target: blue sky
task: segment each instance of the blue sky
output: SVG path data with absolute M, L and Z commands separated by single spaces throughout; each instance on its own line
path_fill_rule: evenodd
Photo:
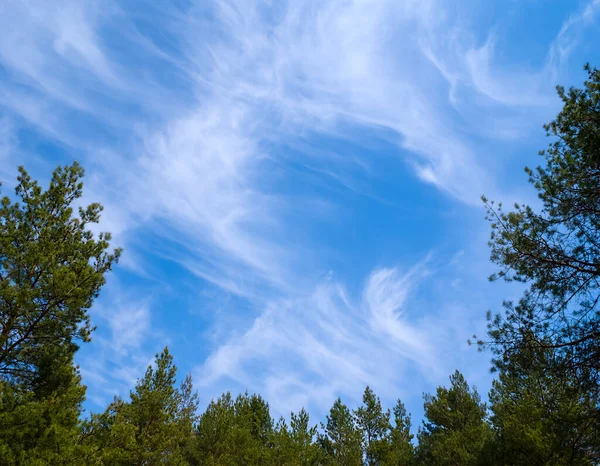
M 432 392 L 457 367 L 485 394 L 490 386 L 489 358 L 466 344 L 471 334 L 485 331 L 485 311 L 499 310 L 502 299 L 518 296 L 518 288 L 488 282 L 488 232 L 480 195 L 509 202 L 537 202 L 521 168 L 539 162 L 536 152 L 547 144 L 542 127 L 561 108 L 553 86 L 581 84 L 584 62 L 598 63 L 600 1 L 346 0 L 302 1 L 26 1 L 8 0 L 0 18 L 0 172 L 5 192 L 13 186 L 17 165 L 24 164 L 35 177 L 46 181 L 55 165 L 78 160 L 86 167 L 86 202 L 99 201 L 106 207 L 100 229 L 111 231 L 126 253 L 91 312 L 98 331 L 77 357 L 88 391 L 87 409 L 99 411 L 118 393 L 125 396 L 157 351 L 168 344 L 182 373 L 192 372 L 203 405 L 222 392 L 260 391 L 279 415 L 304 406 L 320 420 L 338 395 L 355 407 L 366 384 L 371 385 L 389 407 L 400 396 L 418 421 L 422 414 L 422 392 Z

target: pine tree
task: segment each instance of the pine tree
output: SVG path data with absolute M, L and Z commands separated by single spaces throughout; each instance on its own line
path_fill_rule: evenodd
M 390 423 L 389 419 L 390 415 L 390 411 L 383 411 L 380 400 L 367 385 L 363 395 L 363 405 L 355 411 L 355 416 L 358 428 L 362 431 L 366 462 L 367 466 L 375 466 L 383 464 L 386 458 L 389 454 L 391 444 L 390 439 Z
M 396 405 L 393 410 L 394 418 L 395 421 L 390 434 L 390 449 L 385 464 L 397 466 L 407 466 L 412 464 L 414 460 L 414 447 L 412 443 L 413 436 L 410 431 L 411 429 L 411 418 L 401 400 L 398 400 Z
M 437 466 L 465 465 L 463 466 L 487 464 L 482 458 L 490 438 L 490 428 L 486 421 L 486 406 L 481 402 L 480 397 L 475 388 L 471 389 L 460 372 L 456 371 L 450 378 L 451 388 L 438 387 L 435 397 L 426 393 L 424 405 L 425 416 L 423 426 L 418 435 L 418 455 L 421 462 L 428 465 Z
M 556 375 L 568 373 L 570 377 L 579 381 L 582 392 L 593 393 L 600 405 L 600 385 L 598 379 L 600 372 L 600 233 L 600 71 L 586 66 L 588 77 L 582 89 L 558 87 L 558 94 L 564 105 L 557 118 L 544 127 L 552 140 L 547 150 L 541 152 L 546 164 L 534 170 L 525 168 L 541 202 L 541 207 L 536 210 L 527 205 L 518 204 L 508 213 L 484 198 L 491 223 L 491 260 L 501 268 L 492 278 L 525 283 L 528 287 L 517 303 L 505 302 L 505 313 L 490 318 L 489 341 L 479 341 L 484 347 L 491 346 L 498 358 L 532 347 L 552 350 L 555 354 Z
M 105 275 L 117 261 L 121 251 L 108 252 L 110 235 L 106 233 L 95 237 L 88 226 L 99 221 L 102 208 L 99 204 L 91 204 L 74 215 L 73 205 L 83 194 L 83 169 L 76 162 L 71 166 L 57 168 L 54 172 L 48 190 L 43 190 L 20 166 L 15 203 L 5 196 L 0 203 L 0 457 L 3 464 L 51 465 L 89 464 L 85 447 L 80 442 L 80 418 L 85 392 L 73 360 L 79 342 L 89 340 L 92 329 L 88 311 L 105 281 Z
M 60 167 L 54 172 L 49 188 L 45 191 L 20 167 L 16 192 L 19 202 L 12 202 L 7 196 L 1 199 L 0 208 L 0 377 L 4 380 L 25 387 L 35 379 L 40 362 L 44 360 L 47 352 L 58 346 L 72 352 L 77 351 L 76 341 L 88 341 L 92 330 L 89 319 L 88 311 L 105 281 L 104 276 L 118 259 L 120 252 L 107 253 L 111 234 L 103 233 L 96 239 L 88 226 L 99 221 L 102 206 L 95 204 L 79 209 L 79 215 L 74 217 L 72 205 L 82 196 L 82 183 L 83 169 L 76 163 L 69 167 Z
M 258 395 L 240 394 L 234 401 L 228 392 L 216 401 L 212 401 L 205 412 L 201 415 L 198 425 L 194 448 L 194 464 L 236 465 L 255 464 L 269 464 L 272 451 L 272 443 L 274 428 L 268 404 Z
M 363 461 L 362 440 L 362 434 L 356 425 L 354 417 L 346 405 L 345 406 L 339 397 L 334 403 L 326 420 L 328 421 L 322 426 L 325 433 L 320 435 L 319 442 L 324 452 L 324 463 L 327 464 L 343 466 L 357 466 L 362 465 Z
M 230 393 L 226 393 L 215 401 L 211 401 L 204 413 L 200 416 L 195 437 L 193 451 L 194 460 L 191 464 L 204 465 L 202 464 L 220 465 L 239 464 L 234 458 L 241 451 L 236 446 L 234 440 L 237 435 L 236 419 L 235 412 L 234 403 Z
M 49 465 L 53 464 L 68 465 L 77 465 L 85 463 L 86 453 L 85 447 L 79 444 L 80 434 L 80 416 L 86 388 L 81 383 L 79 373 L 73 365 L 70 355 L 62 355 L 55 349 L 53 353 L 48 353 L 45 361 L 39 363 L 37 377 L 31 381 L 31 386 L 26 389 L 4 381 L 0 381 L 0 464 L 13 465 Z
M 296 457 L 290 431 L 284 418 L 282 416 L 275 426 L 271 439 L 271 449 L 270 464 L 275 466 L 286 465 L 293 465 L 300 464 Z
M 588 414 L 594 411 L 594 401 L 588 392 L 581 392 L 577 382 L 564 375 L 560 377 L 551 369 L 555 363 L 553 352 L 547 349 L 530 348 L 522 350 L 519 354 L 513 354 L 500 365 L 498 379 L 493 381 L 493 387 L 490 393 L 491 419 L 495 432 L 493 445 L 496 464 L 560 465 L 564 464 L 591 465 L 600 460 L 600 452 L 597 447 L 599 438 L 596 419 Z
M 284 418 L 279 420 L 274 430 L 271 443 L 272 451 L 271 464 L 275 465 L 300 466 L 320 465 L 320 451 L 315 441 L 317 433 L 317 426 L 310 426 L 309 421 L 309 416 L 306 410 L 302 409 L 298 414 L 291 412 L 290 425 L 289 428 Z
M 513 390 L 538 418 L 540 425 L 533 427 L 536 436 L 531 447 L 535 450 L 552 450 L 559 423 L 551 427 L 549 417 L 542 416 L 539 395 L 543 392 L 529 387 L 510 387 L 518 381 L 512 371 L 504 372 L 507 361 L 517 361 L 526 354 L 544 355 L 543 360 L 553 362 L 537 369 L 543 376 L 544 384 L 557 387 L 559 396 L 567 395 L 560 384 L 575 392 L 562 401 L 579 397 L 583 403 L 577 404 L 577 412 L 587 405 L 587 418 L 595 424 L 600 416 L 600 344 L 600 172 L 600 71 L 586 66 L 588 77 L 581 89 L 556 87 L 564 106 L 555 119 L 545 126 L 547 134 L 552 139 L 547 149 L 541 152 L 546 162 L 535 169 L 525 168 L 542 204 L 538 210 L 524 204 L 516 204 L 510 212 L 484 198 L 492 230 L 490 242 L 492 262 L 499 266 L 499 272 L 489 278 L 520 282 L 527 286 L 519 302 L 504 302 L 504 312 L 493 317 L 489 312 L 488 341 L 479 340 L 481 348 L 491 347 L 495 354 L 495 364 L 501 368 L 501 380 L 493 393 L 498 412 L 497 419 L 503 418 L 504 432 L 533 428 L 525 424 L 507 430 L 506 424 L 513 415 L 503 410 L 528 409 L 521 405 L 511 408 L 497 401 Z M 600 443 L 596 442 L 589 453 L 600 451 Z
M 104 462 L 117 465 L 137 465 L 160 464 L 185 465 L 187 461 L 195 427 L 197 403 L 197 398 L 192 387 L 191 378 L 187 377 L 178 389 L 176 385 L 176 367 L 173 363 L 173 358 L 166 347 L 161 354 L 156 355 L 156 367 L 149 366 L 144 376 L 130 393 L 130 399 L 127 403 L 117 397 L 104 414 L 95 417 L 88 429 L 87 441 L 96 447 Z

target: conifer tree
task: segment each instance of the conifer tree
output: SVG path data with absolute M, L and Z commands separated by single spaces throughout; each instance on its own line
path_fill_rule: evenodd
M 390 423 L 389 419 L 390 415 L 390 411 L 383 411 L 380 400 L 367 385 L 363 395 L 363 405 L 355 411 L 355 416 L 358 428 L 362 431 L 366 463 L 369 466 L 375 466 L 383 464 L 390 451 Z
M 491 347 L 495 354 L 495 364 L 500 370 L 500 379 L 492 393 L 495 421 L 504 436 L 502 440 L 513 444 L 502 447 L 512 449 L 528 435 L 532 442 L 518 447 L 525 456 L 537 452 L 544 458 L 556 449 L 560 438 L 577 438 L 574 445 L 559 447 L 574 452 L 578 443 L 591 441 L 585 432 L 568 434 L 560 433 L 564 424 L 565 405 L 572 405 L 579 419 L 587 417 L 589 423 L 595 427 L 600 416 L 600 276 L 600 70 L 585 66 L 588 77 L 581 88 L 556 87 L 563 106 L 554 120 L 544 127 L 551 140 L 548 148 L 539 154 L 545 158 L 543 164 L 535 169 L 524 169 L 540 200 L 539 208 L 517 203 L 510 211 L 503 210 L 502 205 L 484 199 L 492 231 L 490 241 L 491 259 L 500 269 L 490 280 L 502 279 L 525 284 L 525 292 L 517 302 L 507 301 L 503 305 L 505 311 L 494 316 L 489 313 L 488 340 L 478 340 L 482 348 Z M 532 366 L 532 374 L 528 374 L 518 362 L 534 355 L 538 362 Z M 543 413 L 550 400 L 557 403 L 556 419 Z M 589 445 L 587 454 L 597 459 L 600 443 Z M 572 419 L 569 423 L 576 430 L 582 428 L 581 422 Z M 522 417 L 519 413 L 531 409 L 531 417 Z M 554 396 L 539 397 L 550 388 Z M 534 373 L 540 374 L 539 385 L 535 381 Z M 516 405 L 510 401 L 514 396 L 519 401 Z
M 510 212 L 484 198 L 492 228 L 490 243 L 492 261 L 499 266 L 499 272 L 490 278 L 524 283 L 527 287 L 518 303 L 504 302 L 505 312 L 490 318 L 489 341 L 478 341 L 484 347 L 491 346 L 499 359 L 528 347 L 535 347 L 552 350 L 555 354 L 555 365 L 549 368 L 580 382 L 582 391 L 592 392 L 600 405 L 600 386 L 598 382 L 600 371 L 600 272 L 600 71 L 586 66 L 588 77 L 582 88 L 556 88 L 564 106 L 555 119 L 544 127 L 551 140 L 548 148 L 541 152 L 546 164 L 533 169 L 525 168 L 541 202 L 540 208 L 536 209 L 524 204 L 516 204 Z
M 84 448 L 80 441 L 80 419 L 85 393 L 78 370 L 72 360 L 80 342 L 88 341 L 92 330 L 88 312 L 105 281 L 105 275 L 117 261 L 121 251 L 108 252 L 110 234 L 93 235 L 90 226 L 99 221 L 102 206 L 95 204 L 78 208 L 78 214 L 74 214 L 74 206 L 83 193 L 83 169 L 76 163 L 56 168 L 46 191 L 20 166 L 14 201 L 4 196 L 0 202 L 0 456 L 3 464 L 77 464 L 86 464 Z
M 426 393 L 424 400 L 425 419 L 418 435 L 418 454 L 420 461 L 424 464 L 435 466 L 470 465 L 475 466 L 487 463 L 481 456 L 485 453 L 491 434 L 489 426 L 486 422 L 486 408 L 475 388 L 470 388 L 463 376 L 458 370 L 450 378 L 450 388 L 438 387 L 435 397 Z
M 188 375 L 179 388 L 176 387 L 176 375 L 177 369 L 167 347 L 162 353 L 156 355 L 155 367 L 149 366 L 145 374 L 130 393 L 130 400 L 126 402 L 118 398 L 110 405 L 106 413 L 96 417 L 90 428 L 89 441 L 96 446 L 105 463 L 118 465 L 135 465 L 162 464 L 183 465 L 187 463 L 196 421 L 197 397 L 193 391 L 191 379 Z
M 56 168 L 48 189 L 44 190 L 28 174 L 23 167 L 19 168 L 20 173 L 15 191 L 18 201 L 14 203 L 6 196 L 0 202 L 0 377 L 5 381 L 23 386 L 30 385 L 37 376 L 39 365 L 56 346 L 64 351 L 76 352 L 78 341 L 88 341 L 92 330 L 88 311 L 105 281 L 105 274 L 119 258 L 120 250 L 108 253 L 110 234 L 102 233 L 96 238 L 88 227 L 99 221 L 102 205 L 91 204 L 74 215 L 74 205 L 83 193 L 83 169 L 75 163 L 71 166 Z
M 324 463 L 332 465 L 357 466 L 362 465 L 363 461 L 362 440 L 362 433 L 356 425 L 355 419 L 348 407 L 338 398 L 334 403 L 326 419 L 326 424 L 322 426 L 324 433 L 320 435 L 319 442 L 324 452 Z
M 317 431 L 317 426 L 310 426 L 309 421 L 309 416 L 306 410 L 301 409 L 299 414 L 291 413 L 289 428 L 284 418 L 281 418 L 274 430 L 271 444 L 272 448 L 272 465 L 307 466 L 320 464 L 321 454 L 319 447 L 315 442 Z
M 228 392 L 216 401 L 212 401 L 199 420 L 194 448 L 194 464 L 236 465 L 253 464 L 269 464 L 272 451 L 272 444 L 274 428 L 268 404 L 258 395 L 243 394 L 238 396 L 234 401 Z
M 390 438 L 391 443 L 389 452 L 385 464 L 399 466 L 407 466 L 413 463 L 414 457 L 414 447 L 412 443 L 413 436 L 411 433 L 411 416 L 407 412 L 405 407 L 401 400 L 398 400 L 393 410 L 394 418 L 394 425 L 391 429 Z
M 499 378 L 494 380 L 490 395 L 491 419 L 495 433 L 493 452 L 496 464 L 505 464 L 508 460 L 512 464 L 527 464 L 532 466 L 551 464 L 575 464 L 580 465 L 593 464 L 600 459 L 598 425 L 596 419 L 589 414 L 595 412 L 594 399 L 589 392 L 581 391 L 577 381 L 565 375 L 559 376 L 552 368 L 556 363 L 554 354 L 551 350 L 539 348 L 525 348 L 518 354 L 514 353 L 499 366 Z
M 71 465 L 78 465 L 86 462 L 85 446 L 80 445 L 80 416 L 84 399 L 85 389 L 81 382 L 78 370 L 74 366 L 70 355 L 62 355 L 56 350 L 46 353 L 47 358 L 39 363 L 36 378 L 32 380 L 31 386 L 26 389 L 5 381 L 0 381 L 0 464 L 13 465 L 46 465 L 50 464 Z

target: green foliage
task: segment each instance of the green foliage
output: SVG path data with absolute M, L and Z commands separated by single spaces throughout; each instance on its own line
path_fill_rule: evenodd
M 85 208 L 80 208 L 78 217 L 73 216 L 73 205 L 82 194 L 83 169 L 76 163 L 68 167 L 59 167 L 54 173 L 48 189 L 44 191 L 21 166 L 16 192 L 19 202 L 13 202 L 7 197 L 1 198 L 0 207 L 0 378 L 22 385 L 31 383 L 47 352 L 54 346 L 64 346 L 75 352 L 75 340 L 88 341 L 92 329 L 87 312 L 105 281 L 104 275 L 117 260 L 120 252 L 107 253 L 111 234 L 103 233 L 96 239 L 87 226 L 98 222 L 102 208 L 99 204 L 92 204 Z
M 385 463 L 386 465 L 405 466 L 412 464 L 414 460 L 414 447 L 412 443 L 413 436 L 410 431 L 411 429 L 411 418 L 401 400 L 398 400 L 396 405 L 393 410 L 394 418 L 395 421 L 390 433 L 390 448 Z
M 363 405 L 355 411 L 356 422 L 363 435 L 363 442 L 367 466 L 374 466 L 383 464 L 390 453 L 390 440 L 389 436 L 390 430 L 390 411 L 383 411 L 380 400 L 369 387 L 366 387 L 363 397 Z
M 211 401 L 205 412 L 201 416 L 198 425 L 196 438 L 193 453 L 195 460 L 194 464 L 212 464 L 217 465 L 236 464 L 233 460 L 235 453 L 241 450 L 235 448 L 236 440 L 239 436 L 237 433 L 235 408 L 233 399 L 228 392 L 215 401 Z M 250 443 L 245 441 L 240 443 L 238 440 L 237 444 L 244 443 Z
M 424 405 L 425 417 L 422 428 L 419 432 L 418 456 L 423 463 L 429 465 L 462 465 L 466 466 L 485 464 L 482 457 L 491 435 L 489 426 L 486 422 L 486 408 L 475 388 L 470 388 L 466 381 L 460 372 L 456 371 L 450 378 L 451 388 L 438 387 L 435 397 L 426 393 Z
M 309 425 L 309 414 L 303 409 L 297 414 L 291 413 L 290 427 L 287 426 L 285 419 L 281 418 L 274 429 L 271 445 L 272 449 L 271 464 L 276 465 L 303 466 L 317 465 L 321 464 L 321 451 L 315 441 L 317 433 L 317 427 Z
M 534 170 L 527 168 L 526 171 L 541 200 L 541 208 L 537 211 L 526 205 L 518 204 L 508 213 L 485 199 L 492 228 L 491 241 L 491 260 L 500 267 L 498 274 L 492 277 L 522 282 L 528 285 L 527 291 L 517 304 L 505 302 L 505 313 L 492 319 L 489 326 L 490 344 L 499 355 L 518 351 L 525 346 L 535 346 L 553 349 L 563 362 L 560 372 L 568 371 L 575 377 L 589 380 L 588 390 L 598 391 L 597 379 L 600 368 L 600 351 L 597 343 L 600 336 L 600 209 L 600 71 L 587 67 L 588 77 L 583 89 L 557 87 L 564 105 L 557 118 L 545 127 L 552 140 L 547 150 L 541 152 L 546 164 Z
M 117 398 L 103 415 L 96 416 L 87 428 L 87 442 L 96 448 L 99 456 L 106 464 L 125 465 L 169 464 L 176 465 L 187 465 L 186 456 L 190 451 L 196 419 L 197 397 L 192 388 L 191 377 L 187 377 L 178 389 L 176 385 L 176 367 L 167 348 L 160 355 L 156 354 L 156 367 L 149 366 L 144 376 L 130 394 L 130 402 L 125 402 Z
M 527 458 L 528 464 L 583 464 L 600 460 L 600 442 L 589 430 L 597 430 L 600 402 L 600 306 L 600 71 L 586 66 L 588 78 L 582 89 L 557 87 L 564 108 L 545 128 L 552 140 L 547 149 L 541 152 L 546 165 L 525 170 L 541 201 L 540 209 L 517 203 L 509 213 L 484 198 L 492 230 L 490 242 L 492 261 L 500 267 L 498 273 L 490 278 L 521 282 L 528 286 L 518 303 L 504 302 L 505 312 L 489 318 L 489 341 L 478 341 L 482 348 L 491 347 L 495 354 L 495 366 L 501 373 L 491 394 L 495 425 L 500 435 L 500 450 L 510 457 Z
M 194 448 L 194 464 L 236 465 L 251 464 L 268 464 L 271 452 L 271 442 L 274 428 L 268 405 L 259 395 L 240 395 L 234 400 L 228 392 L 217 400 L 210 403 L 207 409 L 200 418 L 198 425 Z M 282 437 L 281 426 L 278 426 L 280 442 Z
M 297 460 L 297 465 L 314 465 L 319 463 L 321 454 L 315 441 L 317 434 L 317 425 L 311 426 L 308 412 L 303 407 L 298 414 L 291 413 L 291 419 L 290 426 L 291 428 L 290 435 L 292 442 L 293 455 L 291 457 Z
M 311 426 L 309 422 L 309 413 L 302 408 L 298 414 L 291 413 L 290 427 L 289 430 L 283 418 L 278 424 L 272 445 L 274 453 L 272 464 L 277 465 L 304 466 L 321 464 L 322 457 L 322 453 L 317 443 L 315 442 L 317 434 L 317 426 Z
M 353 415 L 346 405 L 345 406 L 339 397 L 332 407 L 329 414 L 326 419 L 326 424 L 322 426 L 324 433 L 319 436 L 319 442 L 324 452 L 324 464 L 346 466 L 362 465 L 362 433 L 357 426 Z
M 271 440 L 271 446 L 272 450 L 271 452 L 270 463 L 276 465 L 294 464 L 294 459 L 296 459 L 291 433 L 284 418 L 282 416 L 275 426 Z M 298 462 L 297 464 L 302 464 Z
M 0 202 L 0 456 L 3 464 L 51 465 L 88 464 L 86 448 L 80 442 L 80 417 L 85 390 L 73 361 L 78 341 L 88 341 L 91 333 L 88 311 L 104 282 L 104 275 L 117 260 L 120 252 L 108 253 L 110 234 L 100 234 L 97 239 L 87 227 L 98 222 L 102 208 L 99 204 L 92 204 L 86 208 L 80 208 L 78 216 L 73 216 L 73 206 L 81 196 L 83 169 L 76 163 L 55 170 L 48 189 L 44 191 L 21 166 L 15 193 L 17 201 L 13 202 L 6 196 Z
M 582 392 L 576 382 L 565 376 L 558 377 L 549 369 L 555 364 L 553 352 L 547 349 L 531 348 L 522 351 L 502 364 L 498 380 L 494 381 L 490 396 L 492 414 L 491 419 L 496 435 L 493 448 L 497 464 L 505 464 L 508 458 L 511 464 L 545 465 L 594 464 L 591 459 L 598 458 L 597 446 L 598 442 L 597 421 L 588 414 L 593 411 L 594 400 L 586 392 Z
M 33 465 L 81 465 L 86 452 L 79 442 L 79 420 L 85 389 L 80 383 L 80 378 L 70 360 L 62 361 L 59 355 L 54 355 L 58 358 L 48 362 L 48 366 L 42 368 L 43 377 L 37 377 L 35 390 L 27 390 L 0 379 L 0 452 L 1 464 L 14 465 L 22 464 Z

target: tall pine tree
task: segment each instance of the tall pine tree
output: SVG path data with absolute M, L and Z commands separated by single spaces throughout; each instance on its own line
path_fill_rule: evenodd
M 390 412 L 382 409 L 380 400 L 367 385 L 363 395 L 363 405 L 358 408 L 355 412 L 355 416 L 358 428 L 362 431 L 366 463 L 369 466 L 376 466 L 384 464 L 385 460 L 388 456 L 390 452 Z
M 423 422 L 423 426 L 418 435 L 418 456 L 422 463 L 433 466 L 450 466 L 454 465 L 475 466 L 487 463 L 483 456 L 491 436 L 490 428 L 486 421 L 486 408 L 475 388 L 470 388 L 460 371 L 456 371 L 450 378 L 450 388 L 438 387 L 435 396 L 426 394 L 424 404 L 425 418 Z
M 499 378 L 494 381 L 490 395 L 491 419 L 495 433 L 493 448 L 496 464 L 527 464 L 531 466 L 553 464 L 575 464 L 579 465 L 594 464 L 600 459 L 598 424 L 597 418 L 589 415 L 596 410 L 594 398 L 587 391 L 582 391 L 577 381 L 564 374 L 560 376 L 552 368 L 556 364 L 554 352 L 533 346 L 512 354 L 498 365 Z
M 586 66 L 588 77 L 582 88 L 557 89 L 564 106 L 556 118 L 544 127 L 552 140 L 548 148 L 540 153 L 545 159 L 545 164 L 534 169 L 525 168 L 541 202 L 539 210 L 523 204 L 516 204 L 510 212 L 504 212 L 501 205 L 485 200 L 492 229 L 490 244 L 492 261 L 499 266 L 499 272 L 490 279 L 501 278 L 526 284 L 527 288 L 518 303 L 505 302 L 505 312 L 490 319 L 489 341 L 479 341 L 483 345 L 492 347 L 499 358 L 532 346 L 553 351 L 555 364 L 547 369 L 556 371 L 556 375 L 567 374 L 574 380 L 578 380 L 583 392 L 592 393 L 600 403 L 600 301 L 600 71 Z
M 121 251 L 108 252 L 111 234 L 105 233 L 95 236 L 89 227 L 99 221 L 102 206 L 95 204 L 79 208 L 76 215 L 73 208 L 83 193 L 83 169 L 76 162 L 71 166 L 59 167 L 54 172 L 46 191 L 20 166 L 15 201 L 5 196 L 0 202 L 0 454 L 3 464 L 84 464 L 83 447 L 79 441 L 80 417 L 85 390 L 73 361 L 79 342 L 88 341 L 92 330 L 88 312 L 105 281 L 105 275 L 117 261 Z
M 319 438 L 319 442 L 324 452 L 325 457 L 324 464 L 344 466 L 360 466 L 363 462 L 362 439 L 362 433 L 357 426 L 354 417 L 348 407 L 338 398 L 334 403 L 326 419 L 326 424 L 322 426 L 324 431 Z
M 390 449 L 387 457 L 386 464 L 398 466 L 407 466 L 412 464 L 414 460 L 414 447 L 412 443 L 413 436 L 411 433 L 411 418 L 401 400 L 398 400 L 393 410 L 394 418 L 394 425 L 391 430 L 390 437 Z
M 105 463 L 119 465 L 135 465 L 162 464 L 183 465 L 188 463 L 196 420 L 197 398 L 188 375 L 179 388 L 176 387 L 176 367 L 173 363 L 173 358 L 166 347 L 162 353 L 156 355 L 155 367 L 149 366 L 145 374 L 130 393 L 130 399 L 126 402 L 118 398 L 111 404 L 106 412 L 94 418 L 88 427 L 86 435 L 87 442 L 97 450 L 97 454 Z

